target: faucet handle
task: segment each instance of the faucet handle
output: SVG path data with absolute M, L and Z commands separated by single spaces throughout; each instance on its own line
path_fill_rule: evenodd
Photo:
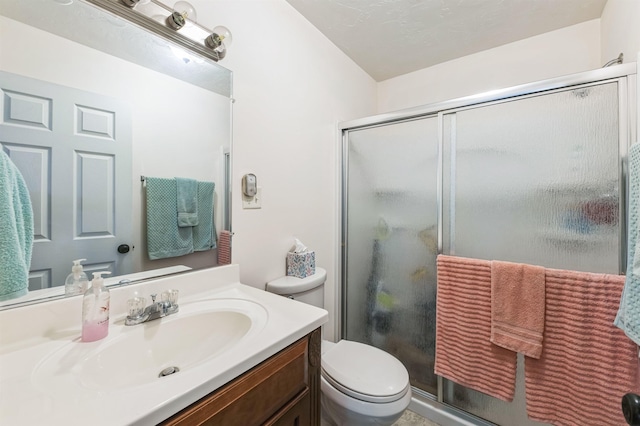
M 128 316 L 132 318 L 138 318 L 142 316 L 144 312 L 144 309 L 146 304 L 146 300 L 142 297 L 135 297 L 127 301 L 128 309 Z
M 164 291 L 161 296 L 163 302 L 169 302 L 171 306 L 176 305 L 177 305 L 178 300 L 179 290 L 175 289 L 170 289 L 165 291 Z

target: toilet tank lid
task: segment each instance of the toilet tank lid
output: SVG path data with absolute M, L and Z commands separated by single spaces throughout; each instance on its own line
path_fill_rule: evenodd
M 284 295 L 300 293 L 311 290 L 323 284 L 326 280 L 326 270 L 320 267 L 316 267 L 314 274 L 304 278 L 300 278 L 292 276 L 284 276 L 271 281 L 267 282 L 266 286 L 266 290 L 273 293 Z

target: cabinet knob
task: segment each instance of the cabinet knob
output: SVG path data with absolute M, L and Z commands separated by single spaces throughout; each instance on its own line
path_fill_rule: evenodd
M 129 252 L 130 250 L 130 249 L 129 245 L 125 244 L 120 244 L 117 249 L 118 253 L 124 254 Z

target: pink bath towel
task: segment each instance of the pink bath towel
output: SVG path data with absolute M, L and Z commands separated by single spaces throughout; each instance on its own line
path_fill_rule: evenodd
M 436 348 L 435 373 L 455 382 L 505 401 L 512 401 L 515 390 L 516 362 L 516 353 L 490 343 L 491 327 L 491 265 L 489 261 L 440 255 L 437 259 Z
M 640 393 L 637 347 L 622 331 L 613 325 L 624 283 L 624 276 L 546 269 L 546 302 L 544 348 L 540 359 L 525 358 L 525 368 L 527 411 L 530 419 L 559 426 L 576 426 L 580 425 L 617 426 L 626 424 L 621 411 L 621 397 L 628 392 Z
M 521 353 L 528 357 L 539 358 L 542 352 L 545 306 L 545 268 L 538 266 L 499 261 L 491 261 L 491 342 L 506 349 Z

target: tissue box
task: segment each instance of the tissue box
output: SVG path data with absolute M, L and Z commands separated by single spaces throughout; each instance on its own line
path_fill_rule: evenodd
M 288 252 L 286 259 L 286 275 L 302 278 L 315 274 L 315 252 L 311 251 L 300 253 Z

